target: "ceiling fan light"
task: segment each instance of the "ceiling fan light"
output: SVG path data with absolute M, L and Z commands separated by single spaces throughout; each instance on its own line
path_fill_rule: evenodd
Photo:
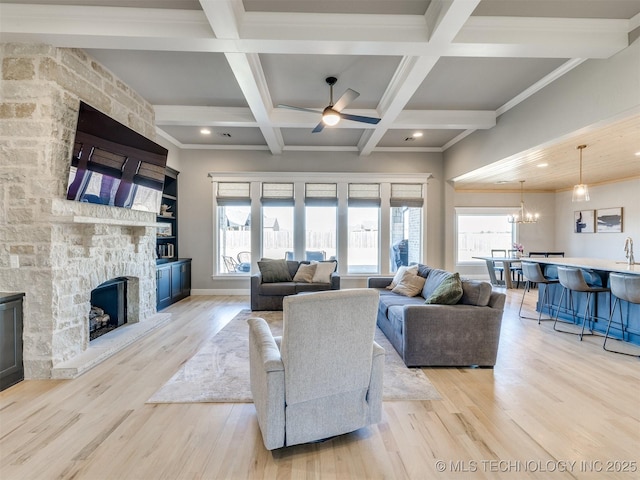
M 340 120 L 340 114 L 330 107 L 328 107 L 323 110 L 322 120 L 325 125 L 330 126 L 335 126 Z
M 589 201 L 590 199 L 588 189 L 588 185 L 584 184 L 578 184 L 573 187 L 572 201 L 574 202 Z

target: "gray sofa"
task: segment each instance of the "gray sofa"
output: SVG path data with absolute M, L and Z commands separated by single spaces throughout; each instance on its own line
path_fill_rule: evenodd
M 502 318 L 506 294 L 492 291 L 491 283 L 462 279 L 463 295 L 458 304 L 452 305 L 425 304 L 425 301 L 450 273 L 440 269 L 432 269 L 424 265 L 418 265 L 418 275 L 426 278 L 422 293 L 414 297 L 403 296 L 386 289 L 394 277 L 369 277 L 368 287 L 378 289 L 380 296 L 377 323 L 379 327 L 402 358 L 405 364 L 410 367 L 427 366 L 470 366 L 493 367 L 496 362 Z
M 262 282 L 262 273 L 256 273 L 251 276 L 251 311 L 269 311 L 282 310 L 283 300 L 286 296 L 293 295 L 304 292 L 313 292 L 340 289 L 340 278 L 338 273 L 334 271 L 331 275 L 331 283 L 310 283 L 289 281 L 285 282 L 266 283 Z M 309 264 L 312 262 L 306 261 L 301 261 L 287 260 L 286 263 L 292 279 L 294 277 L 300 264 Z

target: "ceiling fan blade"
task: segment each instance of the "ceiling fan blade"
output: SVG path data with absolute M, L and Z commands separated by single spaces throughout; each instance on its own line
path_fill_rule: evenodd
M 340 98 L 336 102 L 333 106 L 334 109 L 339 112 L 343 109 L 360 95 L 359 93 L 349 88 L 348 88 Z
M 344 113 L 340 113 L 340 117 L 344 119 L 359 122 L 372 124 L 376 124 L 380 122 L 381 118 L 370 117 L 355 115 Z
M 314 113 L 318 113 L 322 114 L 322 110 L 318 110 L 301 107 L 294 106 L 282 104 L 278 104 L 277 107 L 280 108 L 285 108 L 300 111 L 302 111 Z
M 321 132 L 324 128 L 325 124 L 321 121 L 312 131 L 312 133 L 317 133 Z

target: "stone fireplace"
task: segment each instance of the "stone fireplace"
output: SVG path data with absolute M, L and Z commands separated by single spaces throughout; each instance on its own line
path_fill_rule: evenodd
M 135 330 L 136 325 L 152 323 L 156 318 L 155 213 L 67 201 L 65 196 L 76 117 L 80 100 L 87 102 L 124 124 L 150 138 L 155 136 L 153 108 L 124 83 L 82 51 L 30 44 L 0 44 L 2 59 L 3 98 L 0 107 L 0 154 L 4 157 L 0 167 L 0 266 L 0 290 L 25 292 L 23 341 L 25 378 L 69 378 L 54 374 L 55 369 L 77 359 L 91 350 L 88 317 L 91 306 L 91 292 L 95 287 L 115 278 L 127 278 L 127 325 L 117 330 Z M 91 343 L 104 343 L 105 335 Z

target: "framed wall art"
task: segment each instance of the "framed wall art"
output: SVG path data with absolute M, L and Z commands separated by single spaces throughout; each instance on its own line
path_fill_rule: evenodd
M 582 210 L 580 211 L 574 211 L 574 233 L 595 233 L 594 210 Z
M 596 218 L 597 230 L 598 233 L 618 233 L 622 232 L 622 207 L 618 207 L 616 208 L 610 208 L 597 210 Z

